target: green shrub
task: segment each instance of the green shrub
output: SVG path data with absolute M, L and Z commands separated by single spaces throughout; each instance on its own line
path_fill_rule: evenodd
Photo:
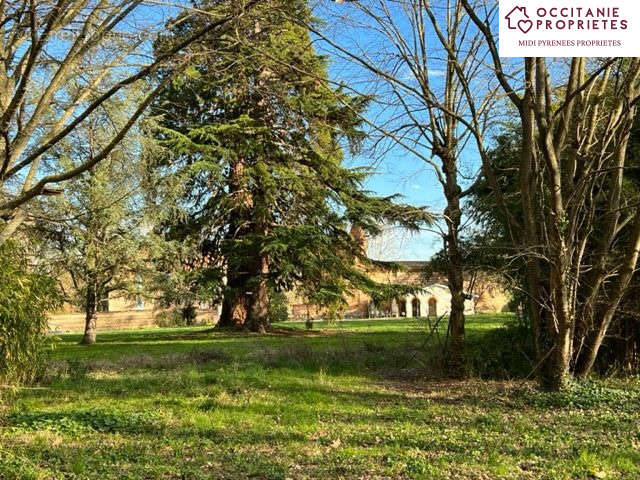
M 184 321 L 187 326 L 194 326 L 197 322 L 197 311 L 195 306 L 191 302 L 180 309 L 180 313 Z
M 157 326 L 161 328 L 165 328 L 182 327 L 187 325 L 186 321 L 184 317 L 180 311 L 176 309 L 171 309 L 169 310 L 162 311 L 155 315 L 154 322 Z
M 465 352 L 467 371 L 470 376 L 475 377 L 493 379 L 509 379 L 524 378 L 530 375 L 534 366 L 535 352 L 530 329 L 519 322 L 511 322 L 503 327 L 467 339 Z
M 336 303 L 329 305 L 326 309 L 324 316 L 324 318 L 329 325 L 334 325 L 344 317 L 344 305 L 340 302 L 336 302 Z
M 29 269 L 25 254 L 11 241 L 0 246 L 0 378 L 5 382 L 27 382 L 33 380 L 42 367 L 42 353 L 48 327 L 46 312 L 57 308 L 60 304 L 55 281 L 49 276 Z

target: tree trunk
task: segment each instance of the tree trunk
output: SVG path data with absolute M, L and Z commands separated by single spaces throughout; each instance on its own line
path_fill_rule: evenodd
M 233 199 L 235 211 L 231 219 L 223 248 L 225 257 L 227 261 L 227 285 L 224 297 L 221 315 L 218 323 L 218 327 L 241 329 L 245 328 L 250 308 L 250 299 L 248 293 L 250 289 L 248 283 L 250 278 L 249 273 L 251 269 L 242 252 L 237 252 L 237 241 L 251 232 L 249 222 L 253 205 L 253 197 L 246 187 L 245 168 L 245 161 L 241 159 L 232 164 L 229 176 L 229 183 L 230 195 Z
M 541 361 L 539 376 L 540 386 L 545 390 L 558 392 L 566 387 L 571 359 L 571 348 L 572 342 L 571 329 L 566 325 L 560 328 L 556 328 L 557 320 L 549 310 L 545 310 L 541 315 L 544 325 L 544 339 L 542 343 L 544 347 L 544 355 Z
M 550 289 L 548 301 L 542 304 L 544 309 L 542 317 L 544 322 L 545 345 L 540 379 L 542 388 L 553 391 L 559 391 L 566 387 L 573 348 L 573 313 L 570 308 L 569 299 L 569 280 L 565 272 L 568 270 L 568 262 L 561 236 L 557 234 L 552 237 L 552 244 L 550 248 L 551 264 L 549 269 L 550 281 Z
M 445 245 L 445 249 L 447 254 L 448 266 L 447 274 L 451 300 L 449 319 L 450 343 L 450 350 L 448 354 L 448 362 L 449 374 L 454 378 L 461 378 L 465 375 L 464 352 L 465 326 L 464 305 L 465 301 L 464 294 L 463 261 L 459 243 L 459 230 L 461 219 L 460 201 L 461 189 L 457 182 L 457 176 L 456 159 L 443 156 L 443 170 L 446 176 L 445 194 L 447 201 L 447 207 L 444 212 L 448 230 Z
M 582 379 L 588 376 L 592 369 L 603 341 L 624 294 L 630 282 L 636 267 L 640 253 L 640 213 L 637 212 L 634 224 L 630 248 L 626 256 L 621 269 L 607 301 L 606 305 L 603 307 L 598 319 L 598 323 L 588 334 L 583 351 L 576 361 L 575 374 Z
M 451 339 L 450 346 L 449 367 L 451 376 L 455 378 L 462 378 L 465 374 L 464 349 L 465 332 L 464 299 L 462 272 L 458 269 L 462 267 L 451 264 L 448 277 L 449 287 L 452 295 L 451 302 L 451 309 L 449 318 Z
M 0 245 L 4 244 L 8 240 L 12 237 L 18 228 L 22 223 L 26 217 L 24 210 L 20 210 L 15 212 L 12 218 L 5 223 L 0 231 Z
M 80 344 L 87 345 L 91 345 L 96 343 L 97 313 L 97 295 L 95 282 L 89 282 L 87 289 L 85 309 L 85 328 L 83 337 Z
M 538 246 L 538 227 L 536 218 L 537 206 L 535 200 L 535 177 L 537 173 L 537 161 L 535 151 L 535 121 L 532 89 L 535 65 L 533 59 L 527 58 L 525 62 L 525 73 L 528 87 L 525 92 L 520 109 L 523 137 L 519 171 L 520 175 L 520 184 L 523 213 L 522 231 L 513 231 L 513 237 L 520 239 L 520 244 L 525 255 L 527 282 L 529 313 L 538 362 L 542 360 L 545 354 L 542 344 L 542 324 L 541 311 L 543 290 L 541 283 L 541 267 L 538 255 L 531 255 Z
M 221 314 L 218 325 L 220 327 L 240 329 L 244 328 L 246 323 L 249 309 L 249 301 L 246 292 L 244 277 L 229 272 L 226 292 L 224 296 Z

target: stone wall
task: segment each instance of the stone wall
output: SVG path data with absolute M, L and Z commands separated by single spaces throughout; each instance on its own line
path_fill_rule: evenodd
M 155 319 L 155 315 L 160 311 L 132 311 L 100 313 L 98 315 L 97 327 L 98 331 L 111 330 L 121 330 L 147 328 L 156 326 Z M 54 314 L 49 316 L 49 327 L 51 331 L 63 333 L 66 332 L 82 332 L 84 329 L 85 319 L 84 314 L 78 313 L 65 313 L 61 314 Z M 197 322 L 205 324 L 217 322 L 217 312 L 212 310 L 204 310 L 197 313 Z

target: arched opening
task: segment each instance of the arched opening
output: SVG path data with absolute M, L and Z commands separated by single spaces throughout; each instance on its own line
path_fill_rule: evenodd
M 419 317 L 421 316 L 420 307 L 420 300 L 417 298 L 413 298 L 412 303 L 412 316 L 415 317 Z
M 437 315 L 437 302 L 435 298 L 431 297 L 428 302 L 428 316 L 431 317 L 436 317 Z
M 404 298 L 402 298 L 396 300 L 398 308 L 398 311 L 399 317 L 405 317 L 407 316 L 406 307 L 406 303 Z

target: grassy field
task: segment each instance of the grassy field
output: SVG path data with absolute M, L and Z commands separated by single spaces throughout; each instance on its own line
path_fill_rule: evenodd
M 215 332 L 203 327 L 100 333 L 97 346 L 78 346 L 79 335 L 62 336 L 51 356 L 40 384 L 14 392 L 4 389 L 0 403 L 0 479 L 306 479 L 456 478 L 463 479 L 547 479 L 640 478 L 640 380 L 610 381 L 584 384 L 561 396 L 538 392 L 530 381 L 480 378 L 457 382 L 439 380 L 434 352 L 438 352 L 438 340 L 427 335 L 424 323 L 408 320 L 346 321 L 333 326 L 317 323 L 315 332 L 305 332 L 303 324 L 282 324 L 276 333 L 263 337 Z M 469 366 L 485 377 L 493 368 L 500 379 L 509 375 L 498 368 L 504 352 L 515 357 L 519 347 L 510 344 L 500 329 L 513 320 L 508 317 L 475 316 L 469 322 L 470 357 L 481 355 L 484 360 Z

